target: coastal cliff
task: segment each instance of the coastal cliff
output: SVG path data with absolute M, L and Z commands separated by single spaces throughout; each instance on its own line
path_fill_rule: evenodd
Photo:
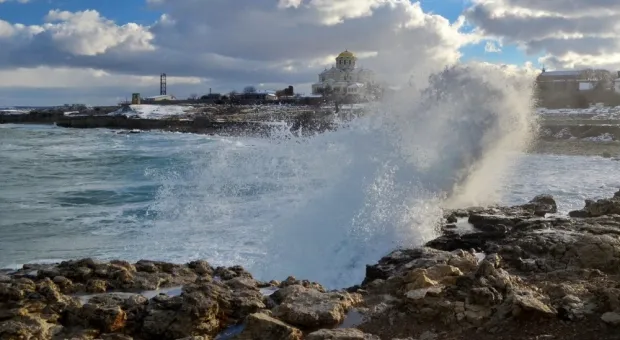
M 441 236 L 418 248 L 395 250 L 367 268 L 365 280 L 357 286 L 330 292 L 318 283 L 289 277 L 282 281 L 259 282 L 241 267 L 215 267 L 204 261 L 193 261 L 184 265 L 144 260 L 133 263 L 122 261 L 101 262 L 90 258 L 51 265 L 30 264 L 0 276 L 0 339 L 273 339 L 420 339 L 617 339 L 620 325 L 620 191 L 608 199 L 588 200 L 582 210 L 572 212 L 567 216 L 558 216 L 555 199 L 548 195 L 537 196 L 528 204 L 510 207 L 476 207 L 446 212 Z

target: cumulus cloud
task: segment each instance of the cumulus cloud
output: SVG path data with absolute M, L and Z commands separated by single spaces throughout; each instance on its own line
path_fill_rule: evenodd
M 440 15 L 425 13 L 419 4 L 404 0 L 253 0 L 213 1 L 181 0 L 147 0 L 148 5 L 164 14 L 153 25 L 119 24 L 105 18 L 95 10 L 72 12 L 51 10 L 41 24 L 28 26 L 0 21 L 0 69 L 35 70 L 40 67 L 55 68 L 94 69 L 117 75 L 156 76 L 162 72 L 182 78 L 195 78 L 215 89 L 228 91 L 248 84 L 301 85 L 308 91 L 308 84 L 317 80 L 317 74 L 324 68 L 332 65 L 337 54 L 345 49 L 357 52 L 362 66 L 375 69 L 385 80 L 403 81 L 413 72 L 432 72 L 459 60 L 461 46 L 479 41 L 479 35 L 462 32 L 463 21 L 451 22 Z
M 500 38 L 506 43 L 519 45 L 530 55 L 545 54 L 539 61 L 555 68 L 599 67 L 613 69 L 620 69 L 620 41 L 617 37 L 617 32 L 620 32 L 620 1 L 613 0 L 494 0 L 473 0 L 473 6 L 466 11 L 465 15 L 478 29 L 481 33 L 491 37 Z

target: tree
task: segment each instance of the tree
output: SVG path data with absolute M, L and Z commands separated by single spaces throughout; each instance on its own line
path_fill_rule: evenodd
M 250 93 L 256 93 L 257 91 L 255 87 L 250 85 L 251 86 L 246 86 L 243 91 L 243 92 L 247 94 Z
M 192 100 L 196 100 L 198 98 L 198 94 L 194 93 L 192 93 L 191 95 L 190 93 L 189 99 Z
M 610 71 L 601 69 L 585 69 L 582 74 L 582 78 L 592 83 L 592 90 L 608 90 L 612 89 L 614 78 L 613 74 Z

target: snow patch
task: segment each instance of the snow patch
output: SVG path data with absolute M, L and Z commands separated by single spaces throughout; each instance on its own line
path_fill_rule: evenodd
M 582 140 L 590 141 L 595 142 L 610 142 L 615 140 L 614 136 L 609 133 L 605 133 L 603 134 L 598 136 L 582 138 Z
M 0 115 L 18 115 L 27 114 L 30 112 L 25 110 L 7 109 L 0 109 Z
M 577 115 L 593 115 L 592 119 L 601 119 L 620 118 L 620 106 L 612 107 L 596 106 L 592 106 L 588 108 L 573 108 L 557 109 L 537 108 L 536 113 L 540 115 L 547 116 Z
M 138 104 L 128 106 L 107 114 L 111 116 L 122 115 L 129 117 L 135 117 L 143 119 L 162 119 L 171 117 L 188 115 L 192 114 L 191 111 L 195 108 L 192 106 L 168 105 Z

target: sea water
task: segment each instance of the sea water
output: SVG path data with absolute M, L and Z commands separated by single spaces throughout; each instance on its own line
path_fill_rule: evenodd
M 275 224 L 282 217 L 304 208 L 307 199 L 320 190 L 328 189 L 330 176 L 343 176 L 334 164 L 317 165 L 299 163 L 301 155 L 291 154 L 289 158 L 273 158 L 266 162 L 255 158 L 267 156 L 256 151 L 273 146 L 262 140 L 246 138 L 223 138 L 186 134 L 155 132 L 123 135 L 109 129 L 77 130 L 45 126 L 0 125 L 0 267 L 10 267 L 29 262 L 40 262 L 87 257 L 130 260 L 149 259 L 183 262 L 203 258 L 217 265 L 241 264 L 248 267 L 259 278 L 270 279 L 261 272 L 260 262 L 267 256 Z M 514 173 L 501 182 L 504 194 L 501 201 L 507 204 L 524 203 L 541 192 L 555 195 L 562 213 L 582 207 L 584 198 L 609 197 L 620 184 L 620 167 L 617 162 L 597 157 L 520 154 Z M 352 267 L 348 273 L 352 284 L 363 274 L 363 269 Z M 345 192 L 341 202 L 329 202 L 344 210 L 347 205 Z M 299 272 L 298 266 L 281 269 L 291 274 Z M 320 242 L 312 245 L 318 253 L 325 250 Z M 316 215 L 317 222 L 324 219 Z
M 618 190 L 620 170 L 617 162 L 599 158 L 523 154 L 523 150 L 535 132 L 534 115 L 530 105 L 531 92 L 521 81 L 490 70 L 457 67 L 435 75 L 419 91 L 403 92 L 382 105 L 368 108 L 368 114 L 342 125 L 338 130 L 302 138 L 283 125 L 276 125 L 270 138 L 224 137 L 158 132 L 123 134 L 111 130 L 91 129 L 85 130 L 40 126 L 0 125 L 0 268 L 28 263 L 87 257 L 131 260 L 147 259 L 180 262 L 204 259 L 215 265 L 243 265 L 261 280 L 285 279 L 288 275 L 318 281 L 334 289 L 360 283 L 364 276 L 364 268 L 394 248 L 419 246 L 436 235 L 442 207 L 492 203 L 519 204 L 540 193 L 554 194 L 562 212 L 582 207 L 584 198 L 608 197 Z

